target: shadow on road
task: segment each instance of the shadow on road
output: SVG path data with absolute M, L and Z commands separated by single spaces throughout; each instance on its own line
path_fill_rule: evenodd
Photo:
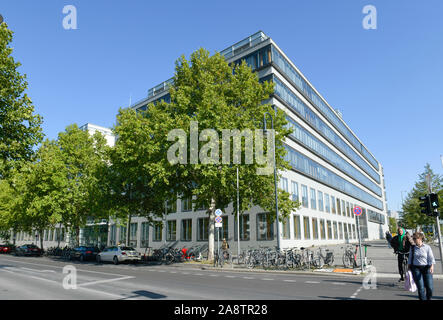
M 127 299 L 131 299 L 136 298 L 143 297 L 151 299 L 162 299 L 167 298 L 167 296 L 144 290 L 137 290 L 139 291 L 134 291 L 131 293 L 135 294 L 135 295 L 125 298 L 125 300 Z

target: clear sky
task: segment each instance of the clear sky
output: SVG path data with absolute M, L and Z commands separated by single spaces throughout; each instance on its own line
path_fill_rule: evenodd
M 34 103 L 36 111 L 44 117 L 43 128 L 47 138 L 54 138 L 70 123 L 82 125 L 88 122 L 112 128 L 119 107 L 128 107 L 130 96 L 134 102 L 147 96 L 148 89 L 171 77 L 174 71 L 174 62 L 182 54 L 188 56 L 201 46 L 212 52 L 219 51 L 260 30 L 272 38 L 333 107 L 341 110 L 344 120 L 384 167 L 387 189 L 388 207 L 394 211 L 400 208 L 401 192 L 409 191 L 428 162 L 436 173 L 443 173 L 440 157 L 443 152 L 443 0 L 350 0 L 230 1 L 179 1 L 43 0 L 39 1 L 0 0 L 0 13 L 14 32 L 14 57 L 22 63 L 21 72 L 27 74 L 29 85 L 28 93 Z M 74 5 L 77 10 L 77 30 L 65 30 L 62 23 L 66 15 L 62 12 L 64 5 Z M 365 30 L 361 24 L 366 15 L 362 9 L 367 5 L 373 5 L 377 10 L 377 29 Z

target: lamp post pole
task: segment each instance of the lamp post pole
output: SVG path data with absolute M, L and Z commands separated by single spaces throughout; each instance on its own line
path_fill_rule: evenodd
M 277 248 L 279 252 L 281 247 L 280 240 L 280 232 L 279 221 L 278 200 L 277 178 L 276 160 L 275 151 L 275 132 L 273 135 L 273 152 L 274 174 L 274 179 L 275 197 L 276 217 L 276 221 L 277 243 Z M 264 115 L 264 133 L 267 134 L 266 117 L 268 114 L 271 120 L 271 129 L 274 130 L 274 124 L 272 115 L 270 113 L 266 112 Z

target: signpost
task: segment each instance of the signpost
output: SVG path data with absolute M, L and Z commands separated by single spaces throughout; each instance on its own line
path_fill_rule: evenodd
M 215 212 L 215 226 L 217 229 L 217 263 L 219 263 L 220 255 L 220 248 L 219 243 L 220 233 L 220 229 L 222 226 L 222 220 L 223 222 L 221 215 L 224 213 L 219 209 L 218 208 Z M 215 260 L 214 261 L 215 263 Z
M 360 230 L 359 219 L 362 213 L 362 208 L 358 206 L 355 206 L 353 209 L 353 213 L 355 214 L 357 222 L 357 228 L 359 243 L 360 257 L 361 265 L 361 269 L 363 273 L 364 271 L 363 259 L 362 252 L 361 237 Z

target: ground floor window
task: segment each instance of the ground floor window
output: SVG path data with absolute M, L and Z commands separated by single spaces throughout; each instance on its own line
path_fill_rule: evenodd
M 300 216 L 296 215 L 294 215 L 294 220 L 293 218 L 294 224 L 294 239 L 301 239 L 301 229 Z
M 130 241 L 129 245 L 135 247 L 137 246 L 137 235 L 138 223 L 131 223 L 130 226 Z
M 184 241 L 191 241 L 192 239 L 192 219 L 186 219 L 181 221 L 181 240 Z
M 312 218 L 312 222 L 313 234 L 313 238 L 314 240 L 319 238 L 318 229 L 318 222 L 316 218 Z
M 339 225 L 339 229 L 340 239 L 343 239 L 343 225 L 340 221 Z
M 114 224 L 115 225 L 111 225 L 110 230 L 110 245 L 112 246 L 116 245 L 116 225 Z
M 147 222 L 142 222 L 141 227 L 141 245 L 140 247 L 144 248 L 149 247 L 149 223 Z
M 309 217 L 304 217 L 304 238 L 307 240 L 311 238 L 310 233 L 310 226 Z
M 332 225 L 331 221 L 327 221 L 327 227 L 328 239 L 333 239 L 332 230 Z
M 326 239 L 326 231 L 325 220 L 320 220 L 320 231 L 321 239 Z
M 274 224 L 271 220 L 271 215 L 268 213 L 260 213 L 258 214 L 257 215 L 257 240 L 273 240 L 274 238 Z
M 121 225 L 120 230 L 119 242 L 122 244 L 126 243 L 127 228 L 126 226 L 122 226 Z
M 199 218 L 198 221 L 197 240 L 200 241 L 206 241 L 208 240 L 209 230 L 209 218 Z
M 249 215 L 247 214 L 241 214 L 239 219 L 240 221 L 240 228 L 239 226 L 240 232 L 240 240 L 243 241 L 249 241 L 250 239 L 250 230 Z M 237 234 L 237 218 L 235 221 L 235 239 L 236 241 L 238 237 Z
M 162 236 L 163 230 L 163 225 L 160 223 L 156 223 L 153 228 L 153 241 L 162 241 L 163 235 Z
M 338 239 L 338 231 L 337 222 L 333 222 L 334 235 L 334 239 Z
M 175 241 L 176 239 L 176 220 L 171 220 L 167 221 L 167 227 L 166 240 L 169 241 Z
M 282 238 L 285 239 L 290 239 L 290 230 L 289 217 L 288 217 L 284 219 L 282 223 Z

